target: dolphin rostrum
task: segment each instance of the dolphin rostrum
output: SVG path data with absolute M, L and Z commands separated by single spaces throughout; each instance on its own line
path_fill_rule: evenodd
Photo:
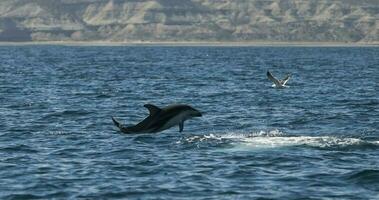
M 191 107 L 191 106 L 179 104 L 175 105 L 171 105 L 163 108 L 160 108 L 151 104 L 147 104 L 143 106 L 149 110 L 149 116 L 142 121 L 136 125 L 132 126 L 125 126 L 119 122 L 112 116 L 112 119 L 114 123 L 122 132 L 130 134 L 137 133 L 154 133 L 162 131 L 170 128 L 176 125 L 179 125 L 179 132 L 182 132 L 184 127 L 184 121 L 191 118 L 196 117 L 200 117 L 203 115 L 199 111 Z
M 290 73 L 289 75 L 288 73 L 286 76 L 283 80 L 280 80 L 276 78 L 272 75 L 270 71 L 267 71 L 267 75 L 268 79 L 272 81 L 274 83 L 273 86 L 274 87 L 278 88 L 282 88 L 289 87 L 285 85 L 291 77 Z

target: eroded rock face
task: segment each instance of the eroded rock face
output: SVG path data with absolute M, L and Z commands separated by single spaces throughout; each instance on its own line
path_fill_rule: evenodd
M 94 40 L 119 41 L 237 41 L 318 42 L 379 42 L 379 5 L 378 0 L 240 0 L 59 0 L 55 1 L 47 0 L 1 0 L 0 5 L 0 40 L 5 41 L 57 41 L 83 41 Z

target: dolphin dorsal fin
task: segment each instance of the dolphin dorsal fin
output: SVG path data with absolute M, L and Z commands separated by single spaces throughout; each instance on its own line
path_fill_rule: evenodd
M 144 107 L 148 109 L 150 113 L 151 117 L 152 116 L 160 112 L 161 110 L 160 108 L 154 105 L 150 104 L 145 104 Z

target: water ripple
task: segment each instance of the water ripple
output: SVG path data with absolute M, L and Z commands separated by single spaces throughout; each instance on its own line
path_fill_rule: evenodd
M 374 199 L 378 198 L 379 134 L 379 102 L 377 96 L 379 49 L 375 47 L 343 48 L 295 47 L 111 47 L 86 47 L 43 45 L 26 46 L 0 46 L 0 199 L 355 199 Z M 149 114 L 143 106 L 146 102 L 162 106 L 173 103 L 187 103 L 202 111 L 204 115 L 201 119 L 185 121 L 184 132 L 178 133 L 178 126 L 158 134 L 128 135 L 121 134 L 112 123 L 111 116 L 117 116 L 127 124 L 135 124 Z M 270 69 L 278 78 L 289 72 L 294 76 L 288 83 L 290 88 L 281 90 L 273 89 L 265 73 Z

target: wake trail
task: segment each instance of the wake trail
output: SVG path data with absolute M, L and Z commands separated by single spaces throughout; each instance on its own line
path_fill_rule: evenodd
M 192 136 L 185 139 L 188 143 L 195 142 L 212 141 L 218 142 L 223 141 L 226 143 L 232 144 L 235 148 L 242 149 L 247 149 L 278 148 L 296 146 L 301 146 L 323 148 L 334 148 L 357 147 L 372 146 L 379 147 L 379 141 L 371 141 L 357 138 L 349 137 L 325 136 L 318 136 L 296 135 L 288 135 L 277 130 L 271 131 L 261 131 L 253 133 L 240 133 L 230 132 L 222 134 L 213 133 L 197 136 Z

